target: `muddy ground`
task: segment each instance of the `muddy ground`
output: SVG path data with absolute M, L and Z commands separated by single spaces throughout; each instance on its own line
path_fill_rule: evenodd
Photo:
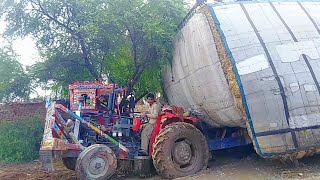
M 233 150 L 218 152 L 214 152 L 214 159 L 209 162 L 209 168 L 191 177 L 179 178 L 179 180 L 210 180 L 214 179 L 217 180 L 221 179 L 225 180 L 259 180 L 263 179 L 268 180 L 285 179 L 302 179 L 315 180 L 320 179 L 320 155 L 305 158 L 300 161 L 300 167 L 294 167 L 292 163 L 285 163 L 278 161 L 272 161 L 263 159 L 259 157 L 251 150 L 244 152 L 238 149 L 233 149 Z M 55 179 L 72 180 L 77 178 L 74 172 L 66 169 L 61 163 L 55 163 L 55 173 L 47 174 L 42 171 L 39 161 L 36 161 L 32 163 L 20 165 L 0 165 L 0 180 L 18 179 L 29 180 Z M 123 176 L 118 174 L 111 179 L 122 179 L 137 180 L 142 178 L 131 176 Z M 143 178 L 146 180 L 161 180 L 159 176 L 156 175 L 149 178 Z

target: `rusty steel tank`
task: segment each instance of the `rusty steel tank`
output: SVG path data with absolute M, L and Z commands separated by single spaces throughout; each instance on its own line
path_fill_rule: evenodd
M 226 3 L 206 4 L 197 9 L 184 23 L 178 32 L 175 39 L 172 65 L 168 66 L 163 76 L 165 92 L 170 104 L 177 104 L 187 109 L 201 113 L 203 121 L 214 127 L 245 127 L 252 140 L 256 151 L 261 157 L 289 157 L 300 158 L 306 155 L 311 155 L 318 152 L 320 141 L 320 40 L 320 1 L 239 1 Z

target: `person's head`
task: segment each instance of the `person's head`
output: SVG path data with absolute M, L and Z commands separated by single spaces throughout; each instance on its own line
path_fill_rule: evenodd
M 150 93 L 148 93 L 147 96 L 147 102 L 151 105 L 155 102 L 155 98 L 154 94 Z

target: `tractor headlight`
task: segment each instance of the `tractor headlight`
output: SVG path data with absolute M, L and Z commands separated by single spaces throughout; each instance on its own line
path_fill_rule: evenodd
M 114 131 L 112 134 L 113 137 L 116 137 L 117 135 L 116 131 L 115 133 Z

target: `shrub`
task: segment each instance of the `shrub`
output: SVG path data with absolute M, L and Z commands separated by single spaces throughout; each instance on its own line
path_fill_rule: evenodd
M 17 121 L 5 121 L 0 123 L 0 163 L 22 163 L 31 161 L 38 158 L 40 145 L 42 137 L 43 131 L 43 124 L 40 120 L 40 116 L 36 116 Z

